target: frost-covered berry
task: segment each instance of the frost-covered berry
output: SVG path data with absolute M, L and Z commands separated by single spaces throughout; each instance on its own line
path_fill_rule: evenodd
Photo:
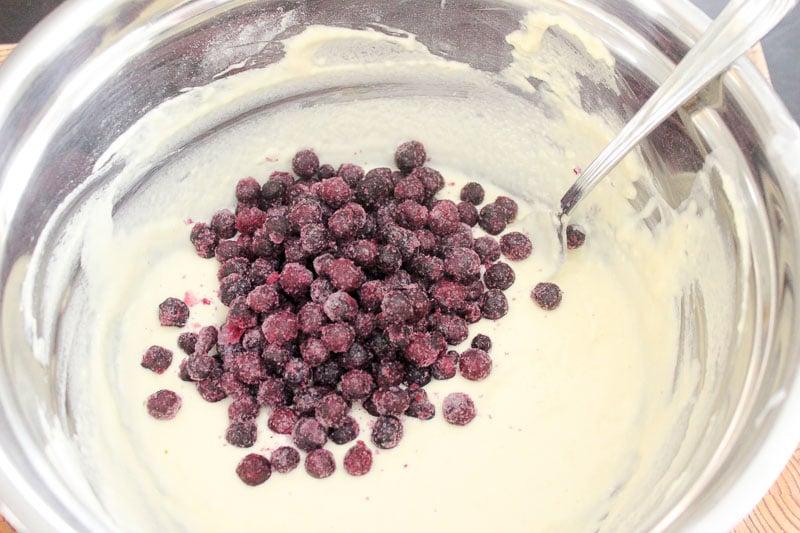
M 443 401 L 442 410 L 445 420 L 451 424 L 463 426 L 467 424 L 473 420 L 476 413 L 474 403 L 466 393 L 457 393 L 448 394 Z

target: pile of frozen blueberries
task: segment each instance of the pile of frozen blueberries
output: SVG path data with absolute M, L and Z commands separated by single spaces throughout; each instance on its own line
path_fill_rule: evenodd
M 372 465 L 372 451 L 359 437 L 361 428 L 350 412 L 357 403 L 372 416 L 369 440 L 379 449 L 395 448 L 403 437 L 403 416 L 427 420 L 436 414 L 424 388 L 432 379 L 443 380 L 459 375 L 469 380 L 483 380 L 492 372 L 491 339 L 479 333 L 461 353 L 449 348 L 468 339 L 468 325 L 483 319 L 498 320 L 509 311 L 505 291 L 515 282 L 514 270 L 500 258 L 518 262 L 532 254 L 532 242 L 521 232 L 509 232 L 496 239 L 517 216 L 517 203 L 503 195 L 484 205 L 484 188 L 472 182 L 461 189 L 461 203 L 435 198 L 446 182 L 438 171 L 425 165 L 428 158 L 422 143 L 410 140 L 396 149 L 397 169 L 377 168 L 367 171 L 354 164 L 322 165 L 313 150 L 301 150 L 292 159 L 292 172 L 274 172 L 263 185 L 252 178 L 240 179 L 235 190 L 237 208 L 218 210 L 208 223 L 195 223 L 189 236 L 199 256 L 218 260 L 219 298 L 228 308 L 225 323 L 179 334 L 178 345 L 186 355 L 179 365 L 179 378 L 196 383 L 198 393 L 210 403 L 231 397 L 226 442 L 245 449 L 254 445 L 259 429 L 255 421 L 262 409 L 268 410 L 267 430 L 291 436 L 292 446 L 277 447 L 268 457 L 255 453 L 245 456 L 235 470 L 244 483 L 255 486 L 269 479 L 273 471 L 283 473 L 296 469 L 305 451 L 304 469 L 313 477 L 323 478 L 333 474 L 337 464 L 325 444 L 357 442 L 345 453 L 343 468 L 351 475 L 365 475 Z M 450 424 L 465 425 L 475 417 L 475 406 L 468 394 L 452 393 L 443 400 L 442 414 Z M 148 412 L 157 419 L 172 419 L 180 408 L 181 398 L 171 390 L 160 390 L 147 399 Z M 184 327 L 190 312 L 185 302 L 170 297 L 158 307 L 161 325 Z M 153 346 L 143 355 L 142 366 L 161 374 L 171 365 L 173 353 L 164 347 Z M 530 296 L 544 309 L 553 309 L 560 303 L 561 291 L 555 284 L 539 284 Z M 584 235 L 573 226 L 568 237 L 571 247 L 582 244 Z M 488 235 L 473 237 L 473 227 L 480 226 Z

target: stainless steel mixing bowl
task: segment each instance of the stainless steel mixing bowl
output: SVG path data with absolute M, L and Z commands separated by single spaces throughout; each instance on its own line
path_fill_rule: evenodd
M 281 56 L 280 38 L 315 23 L 361 28 L 399 29 L 412 33 L 435 54 L 495 73 L 511 62 L 505 35 L 517 29 L 525 10 L 533 7 L 566 13 L 603 42 L 615 58 L 616 90 L 585 83 L 582 106 L 625 120 L 650 93 L 700 33 L 709 20 L 685 0 L 440 1 L 348 0 L 331 1 L 211 0 L 71 0 L 35 29 L 0 70 L 0 286 L 2 290 L 0 379 L 0 511 L 22 531 L 102 531 L 114 523 L 96 502 L 79 496 L 84 477 L 73 456 L 55 455 L 53 427 L 57 421 L 70 432 L 70 397 L 58 382 L 55 338 L 59 309 L 44 308 L 34 280 L 33 316 L 53 328 L 44 332 L 35 358 L 20 309 L 21 287 L 35 246 L 47 246 L 41 232 L 58 205 L 90 175 L 96 160 L 122 132 L 153 108 L 187 88 L 206 85 L 221 76 L 269 65 Z M 685 198 L 692 183 L 682 179 L 701 168 L 707 154 L 724 147 L 741 179 L 726 189 L 714 189 L 721 220 L 740 259 L 735 286 L 738 331 L 718 371 L 720 387 L 703 391 L 715 405 L 706 430 L 674 479 L 663 480 L 646 500 L 649 511 L 636 530 L 688 529 L 723 532 L 752 508 L 776 477 L 800 439 L 800 381 L 798 377 L 800 317 L 793 281 L 800 264 L 800 176 L 795 159 L 800 152 L 800 131 L 769 86 L 750 62 L 743 60 L 652 135 L 641 151 L 657 182 L 657 191 L 641 191 L 640 199 L 658 193 L 675 205 Z M 697 326 L 705 315 L 703 299 L 686 297 L 683 313 L 686 324 Z M 731 191 L 744 205 L 744 220 L 737 221 L 726 207 Z M 684 356 L 705 364 L 703 345 L 686 348 Z M 737 226 L 748 230 L 750 240 L 736 241 Z

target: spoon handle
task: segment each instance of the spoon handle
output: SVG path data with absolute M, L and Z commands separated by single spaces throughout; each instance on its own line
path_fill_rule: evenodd
M 731 0 L 680 62 L 675 69 L 619 133 L 589 165 L 561 199 L 561 216 L 568 215 L 579 201 L 604 177 L 608 174 L 627 153 L 680 106 L 752 47 L 772 29 L 796 4 L 798 0 Z

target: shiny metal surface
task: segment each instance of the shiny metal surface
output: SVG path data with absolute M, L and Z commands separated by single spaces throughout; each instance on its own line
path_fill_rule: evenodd
M 559 220 L 569 215 L 575 207 L 633 148 L 691 97 L 753 47 L 796 5 L 796 0 L 765 2 L 761 0 L 732 0 L 715 19 L 672 72 L 615 137 L 585 169 L 560 200 Z
M 504 35 L 517 28 L 521 12 L 518 2 L 497 2 L 496 9 L 475 11 L 467 4 L 433 1 L 409 3 L 363 1 L 309 2 L 195 0 L 179 3 L 166 0 L 96 2 L 75 0 L 32 32 L 0 72 L 0 136 L 8 141 L 0 144 L 0 283 L 2 298 L 0 309 L 0 425 L 9 430 L 0 435 L 0 500 L 8 506 L 1 511 L 22 530 L 105 531 L 113 528 L 112 519 L 88 499 L 78 499 L 79 470 L 65 469 L 70 459 L 47 454 L 52 419 L 69 423 L 69 397 L 54 377 L 57 365 L 34 360 L 19 311 L 20 286 L 34 247 L 48 245 L 40 240 L 42 229 L 58 204 L 86 178 L 96 161 L 114 139 L 142 115 L 186 87 L 206 85 L 232 64 L 254 69 L 280 58 L 281 45 L 270 41 L 232 48 L 224 57 L 205 54 L 204 42 L 225 43 L 231 27 L 267 28 L 289 11 L 300 26 L 318 22 L 364 28 L 378 23 L 411 31 L 433 52 L 487 71 L 498 71 L 510 61 Z M 725 80 L 712 86 L 654 134 L 643 147 L 643 155 L 658 180 L 658 191 L 641 190 L 638 201 L 645 202 L 648 195 L 659 194 L 677 206 L 693 185 L 670 178 L 699 170 L 708 152 L 725 145 L 743 179 L 731 186 L 748 215 L 738 222 L 726 208 L 729 190 L 712 190 L 720 221 L 729 230 L 732 247 L 737 224 L 745 225 L 753 239 L 737 248 L 744 259 L 738 267 L 736 288 L 741 335 L 731 343 L 726 365 L 720 369 L 725 386 L 710 392 L 717 408 L 697 452 L 683 465 L 687 475 L 670 481 L 670 490 L 645 495 L 650 518 L 640 529 L 672 529 L 721 530 L 731 526 L 758 501 L 787 460 L 800 437 L 794 414 L 800 407 L 799 359 L 800 312 L 792 284 L 800 265 L 800 176 L 792 158 L 800 149 L 800 131 L 752 65 L 741 60 Z M 651 94 L 700 33 L 704 19 L 696 8 L 682 1 L 542 0 L 539 4 L 568 12 L 601 39 L 616 58 L 620 94 L 609 94 L 607 88 L 586 86 L 586 108 L 614 112 L 622 122 Z M 705 302 L 695 294 L 684 294 L 682 302 L 686 324 L 702 319 Z M 44 335 L 53 343 L 59 311 L 38 306 L 32 311 L 52 327 Z M 704 364 L 702 345 L 686 347 L 684 356 Z M 107 169 L 106 178 L 113 179 L 115 169 Z

